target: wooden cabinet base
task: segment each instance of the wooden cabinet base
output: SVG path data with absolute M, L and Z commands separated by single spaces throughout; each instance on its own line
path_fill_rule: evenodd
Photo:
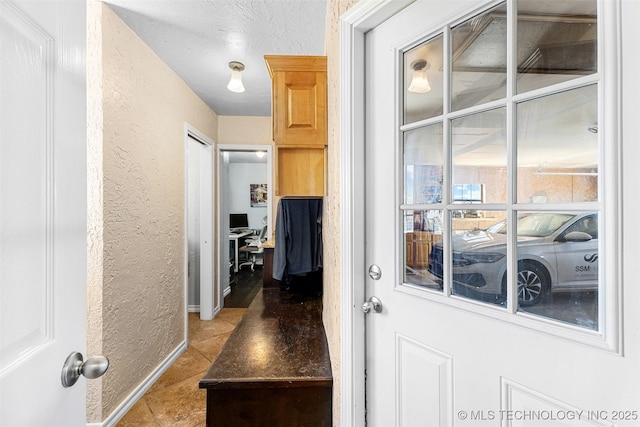
M 332 402 L 331 389 L 327 387 L 295 387 L 291 388 L 258 388 L 211 390 L 207 391 L 207 426 L 214 427 L 244 427 L 248 426 L 281 427 L 330 427 L 332 422 L 331 417 L 331 406 Z
M 279 288 L 279 282 L 273 278 L 273 268 L 274 248 L 264 248 L 263 259 L 263 287 L 268 288 L 272 287 L 275 288 Z
M 301 296 L 269 287 L 260 290 L 247 310 L 243 318 L 231 335 L 220 353 L 198 385 L 207 392 L 206 420 L 209 427 L 258 427 L 330 427 L 332 423 L 332 391 L 333 383 L 328 346 L 322 320 L 322 297 Z

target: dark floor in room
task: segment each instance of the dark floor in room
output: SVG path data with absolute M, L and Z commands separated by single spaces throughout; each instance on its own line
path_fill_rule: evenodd
M 211 321 L 201 321 L 198 313 L 189 313 L 189 347 L 176 361 L 137 402 L 116 426 L 162 427 L 166 426 L 179 427 L 205 427 L 206 391 L 198 388 L 199 382 L 211 363 L 218 355 L 229 337 L 239 322 L 262 285 L 262 271 L 259 267 L 252 272 L 250 268 L 246 267 L 234 275 L 230 293 L 225 297 L 223 310 Z
M 258 291 L 262 286 L 262 270 L 257 266 L 253 272 L 249 267 L 245 267 L 233 276 L 231 287 L 231 293 L 224 298 L 224 308 L 247 308 L 253 300 Z

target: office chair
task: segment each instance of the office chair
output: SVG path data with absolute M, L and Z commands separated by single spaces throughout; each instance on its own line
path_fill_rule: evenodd
M 246 244 L 239 249 L 239 252 L 245 252 L 249 258 L 245 261 L 238 265 L 238 269 L 240 269 L 244 266 L 249 265 L 251 266 L 251 271 L 254 271 L 256 265 L 263 265 L 263 259 L 261 254 L 263 254 L 264 250 L 262 243 L 267 240 L 267 227 L 268 226 L 264 225 L 259 236 L 256 238 L 249 238 L 244 240 Z M 256 257 L 260 255 L 260 258 Z

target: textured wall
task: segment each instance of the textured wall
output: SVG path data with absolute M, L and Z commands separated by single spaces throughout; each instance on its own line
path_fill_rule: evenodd
M 340 291 L 340 192 L 340 86 L 339 82 L 340 72 L 340 16 L 358 0 L 328 0 L 327 4 L 325 48 L 327 57 L 328 77 L 328 191 L 324 201 L 323 228 L 324 295 L 323 300 L 324 309 L 323 318 L 330 350 L 334 382 L 333 387 L 333 394 L 334 404 L 333 408 L 334 426 L 340 426 L 340 392 L 341 382 L 340 337 L 341 308 Z
M 87 150 L 87 233 L 87 349 L 88 355 L 103 355 L 102 338 L 103 323 L 102 310 L 103 268 L 103 157 L 102 62 L 102 3 L 97 1 L 88 1 L 87 6 L 87 136 L 88 141 Z M 102 403 L 102 386 L 103 376 L 101 378 L 87 382 L 87 422 L 99 422 L 103 420 Z
M 102 16 L 89 16 L 90 31 L 101 31 L 101 35 L 89 34 L 89 40 L 102 42 L 100 46 L 91 46 L 90 51 L 101 50 L 102 69 L 93 69 L 89 84 L 90 88 L 101 87 L 102 91 L 94 91 L 90 96 L 101 96 L 101 102 L 89 101 L 102 111 L 102 135 L 94 131 L 90 143 L 99 145 L 89 150 L 93 156 L 103 156 L 101 161 L 92 158 L 94 170 L 90 170 L 90 180 L 96 180 L 102 167 L 102 201 L 95 195 L 90 195 L 90 210 L 101 210 L 102 224 L 98 213 L 89 216 L 98 224 L 90 224 L 90 267 L 99 270 L 88 273 L 96 281 L 89 284 L 90 354 L 96 346 L 111 360 L 111 367 L 101 382 L 101 390 L 95 392 L 102 400 L 103 420 L 185 339 L 184 322 L 185 304 L 184 279 L 184 122 L 188 123 L 213 140 L 217 134 L 217 117 L 174 72 L 169 69 L 106 5 L 90 5 L 91 12 Z M 95 111 L 89 111 L 90 120 L 96 115 Z M 102 258 L 95 255 L 101 248 Z

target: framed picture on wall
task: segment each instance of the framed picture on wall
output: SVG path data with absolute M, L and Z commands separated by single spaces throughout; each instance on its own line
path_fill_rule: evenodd
M 250 184 L 250 189 L 251 207 L 267 207 L 267 184 Z

